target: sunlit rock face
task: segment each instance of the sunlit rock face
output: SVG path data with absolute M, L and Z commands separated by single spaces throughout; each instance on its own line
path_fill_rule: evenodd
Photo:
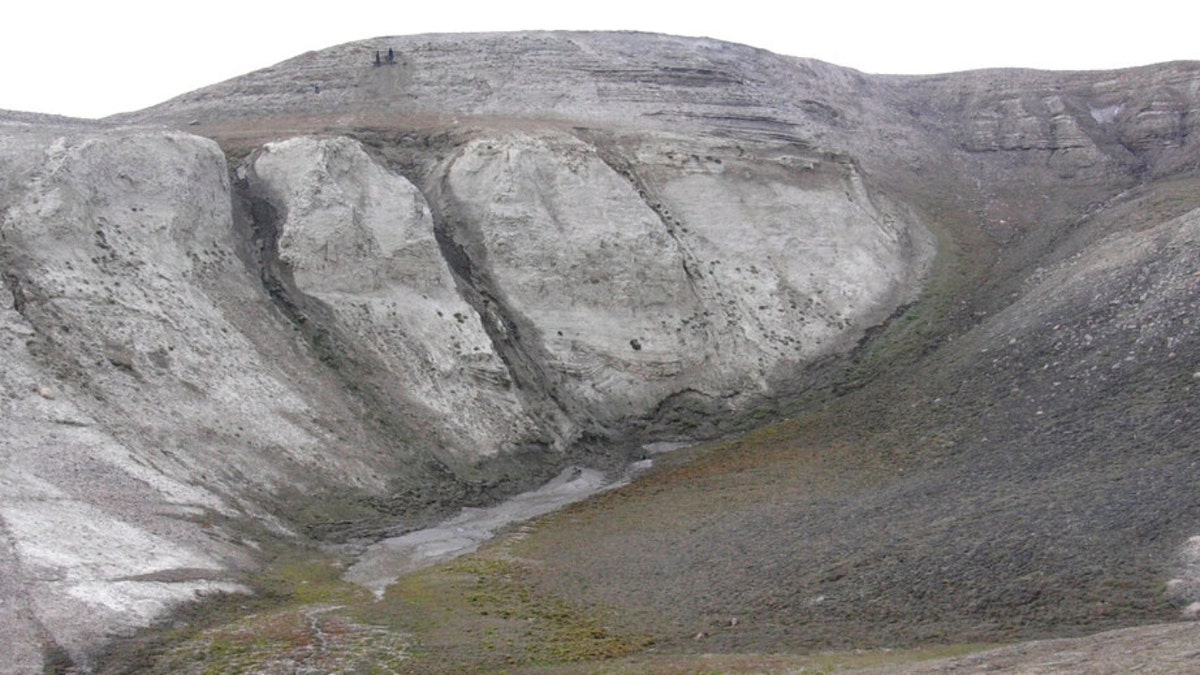
M 423 195 L 409 181 L 380 167 L 350 138 L 322 140 L 299 138 L 267 145 L 252 163 L 256 189 L 261 190 L 278 208 L 275 258 L 291 279 L 293 292 L 317 300 L 331 311 L 332 326 L 400 383 L 403 395 L 426 407 L 446 433 L 447 452 L 470 459 L 494 454 L 521 441 L 533 426 L 514 393 L 507 368 L 496 352 L 476 310 L 462 298 L 435 236 L 433 217 Z
M 881 320 L 914 291 L 933 251 L 928 233 L 874 206 L 851 164 L 766 146 L 751 160 L 738 156 L 743 146 L 648 133 L 626 158 L 615 146 L 592 145 L 566 135 L 535 136 L 524 133 L 483 138 L 469 143 L 448 165 L 443 193 L 452 216 L 447 237 L 460 246 L 495 295 L 525 328 L 529 349 L 541 354 L 563 392 L 601 418 L 647 414 L 667 397 L 686 391 L 731 404 L 766 393 L 769 374 L 844 347 L 865 326 Z
M 769 376 L 844 347 L 916 293 L 934 248 L 926 231 L 873 204 L 854 166 L 845 159 L 764 144 L 746 159 L 746 146 L 649 133 L 631 150 L 559 132 L 524 130 L 481 135 L 460 145 L 425 177 L 429 194 L 375 160 L 354 139 L 299 137 L 266 145 L 241 168 L 249 191 L 271 205 L 271 217 L 253 225 L 263 232 L 264 264 L 291 305 L 309 306 L 305 320 L 321 326 L 403 385 L 391 391 L 434 416 L 446 456 L 469 462 L 543 438 L 561 453 L 581 433 L 633 429 L 670 398 L 683 393 L 706 400 L 710 413 L 728 413 L 742 403 L 770 395 Z
M 234 571 L 249 563 L 250 551 L 218 522 L 231 516 L 256 514 L 267 527 L 283 528 L 257 506 L 239 503 L 244 492 L 281 479 L 262 443 L 286 441 L 293 449 L 282 454 L 294 462 L 306 439 L 281 413 L 305 405 L 276 381 L 226 318 L 215 290 L 217 275 L 242 272 L 231 252 L 229 185 L 220 148 L 208 141 L 177 132 L 4 124 L 0 155 L 5 180 L 0 195 L 0 262 L 5 283 L 0 300 L 0 575 L 4 580 L 0 628 L 18 673 L 38 670 L 46 654 L 45 640 L 77 657 L 114 629 L 144 625 L 166 609 L 206 592 L 240 590 Z
M 485 280 L 495 301 L 510 314 L 524 347 L 544 360 L 543 367 L 572 400 L 606 414 L 614 406 L 626 414 L 642 413 L 686 372 L 704 362 L 704 334 L 688 324 L 700 314 L 701 302 L 689 278 L 679 244 L 631 183 L 605 164 L 594 148 L 570 137 L 516 134 L 471 141 L 449 165 L 443 194 L 452 217 L 448 223 L 448 237 L 465 253 L 476 277 Z

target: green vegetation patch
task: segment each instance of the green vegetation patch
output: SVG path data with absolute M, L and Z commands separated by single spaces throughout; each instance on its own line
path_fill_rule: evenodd
M 356 608 L 373 600 L 368 591 L 339 579 L 344 567 L 339 558 L 306 548 L 280 556 L 267 570 L 249 580 L 255 596 L 219 596 L 189 609 L 169 626 L 161 626 L 115 648 L 96 670 L 108 673 L 274 673 L 315 672 L 404 673 L 411 637 L 388 626 L 369 624 L 357 617 Z
M 201 632 L 167 652 L 146 672 L 159 673 L 277 673 L 310 672 L 407 673 L 408 637 L 383 627 L 354 622 L 340 606 L 308 605 L 248 616 L 236 622 Z
M 640 652 L 653 643 L 649 637 L 628 629 L 616 615 L 604 609 L 578 604 L 538 586 L 539 564 L 509 556 L 510 538 L 482 552 L 406 576 L 389 588 L 383 600 L 364 608 L 360 615 L 368 622 L 392 626 L 416 636 L 408 666 L 412 672 L 453 672 L 506 670 L 571 663 L 603 661 Z

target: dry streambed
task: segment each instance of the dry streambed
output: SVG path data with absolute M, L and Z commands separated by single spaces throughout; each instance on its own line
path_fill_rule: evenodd
M 624 486 L 639 473 L 652 467 L 654 456 L 687 447 L 688 443 L 661 441 L 643 445 L 644 458 L 630 465 L 623 476 L 614 478 L 598 470 L 573 466 L 566 468 L 555 478 L 539 488 L 519 494 L 500 503 L 486 508 L 466 507 L 456 516 L 438 525 L 382 540 L 368 547 L 347 570 L 342 579 L 370 589 L 377 598 L 382 598 L 387 588 L 401 576 L 475 551 L 504 528 L 542 516 L 601 492 Z
M 386 589 L 402 575 L 475 551 L 502 528 L 546 514 L 601 491 L 623 485 L 626 481 L 611 481 L 599 470 L 570 467 L 544 486 L 518 495 L 492 507 L 482 508 L 464 508 L 457 516 L 438 525 L 382 540 L 368 547 L 354 564 L 350 566 L 343 578 L 371 590 L 377 598 L 382 598 Z

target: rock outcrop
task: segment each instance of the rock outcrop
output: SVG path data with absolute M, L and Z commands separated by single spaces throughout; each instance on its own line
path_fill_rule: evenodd
M 12 117 L 5 127 L 3 211 L 7 397 L 3 515 L 7 578 L 27 580 L 5 617 L 7 635 L 22 635 L 28 664 L 60 654 L 81 662 L 104 635 L 148 622 L 175 603 L 212 592 L 245 592 L 238 580 L 266 541 L 306 534 L 339 539 L 404 527 L 458 503 L 484 501 L 543 480 L 580 452 L 609 467 L 646 440 L 702 438 L 775 396 L 774 380 L 801 372 L 806 362 L 846 350 L 869 328 L 915 297 L 933 254 L 932 238 L 909 210 L 872 193 L 852 159 L 791 141 L 668 133 L 583 133 L 543 124 L 482 129 L 400 162 L 372 136 L 302 136 L 264 144 L 227 176 L 227 160 L 214 142 L 176 131 Z
M 6 186 L 0 202 L 4 292 L 0 313 L 4 353 L 0 516 L 6 593 L 1 628 L 20 663 L 37 669 L 43 643 L 78 656 L 115 628 L 143 624 L 181 598 L 241 588 L 231 575 L 249 563 L 250 549 L 219 523 L 245 506 L 265 525 L 285 529 L 258 506 L 242 501 L 234 484 L 246 490 L 283 480 L 264 441 L 304 435 L 279 413 L 303 405 L 280 386 L 226 318 L 218 290 L 241 271 L 231 252 L 229 185 L 220 149 L 210 141 L 176 132 L 6 123 L 1 160 Z M 266 452 L 228 452 L 244 443 Z
M 317 305 L 328 329 L 342 336 L 339 349 L 351 349 L 397 384 L 387 389 L 391 404 L 424 411 L 429 423 L 440 427 L 436 453 L 469 462 L 525 443 L 537 429 L 512 391 L 511 379 L 474 308 L 462 298 L 435 236 L 433 216 L 423 194 L 407 180 L 380 167 L 350 138 L 323 140 L 303 138 L 267 145 L 248 168 L 248 187 L 274 206 L 279 220 L 259 226 L 274 228 L 264 258 L 270 262 L 271 277 L 295 303 Z
M 918 78 L 879 77 L 719 42 L 645 35 L 549 33 L 395 38 L 349 44 L 314 53 L 100 124 L 9 113 L 0 129 L 0 406 L 0 634 L 10 636 L 18 673 L 69 659 L 82 665 L 105 638 L 144 625 L 177 603 L 211 592 L 247 592 L 241 581 L 271 544 L 310 538 L 344 541 L 407 530 L 454 506 L 491 501 L 554 475 L 568 459 L 615 467 L 646 441 L 703 439 L 757 421 L 782 397 L 803 389 L 814 365 L 842 358 L 923 292 L 941 236 L 944 256 L 968 256 L 985 271 L 952 310 L 969 319 L 998 309 L 996 288 L 1030 289 L 1023 272 L 1049 248 L 1069 256 L 1070 223 L 1136 185 L 1196 169 L 1200 73 L 1192 63 L 1111 74 L 991 73 Z M 372 53 L 394 45 L 397 62 L 375 66 Z M 1083 292 L 1068 277 L 1052 288 Z

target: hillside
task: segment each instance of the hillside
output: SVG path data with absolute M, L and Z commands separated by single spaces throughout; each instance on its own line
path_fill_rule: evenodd
M 571 616 L 611 615 L 619 648 L 570 646 L 589 658 L 632 653 L 651 641 L 660 652 L 742 654 L 920 646 L 1061 637 L 1182 617 L 1199 598 L 1190 538 L 1197 533 L 1195 404 L 1200 358 L 1195 335 L 1200 63 L 1179 63 L 1106 73 L 991 71 L 924 77 L 877 76 L 725 43 L 642 34 L 535 33 L 381 38 L 321 50 L 133 113 L 95 123 L 8 113 L 0 121 L 4 467 L 0 484 L 0 632 L 13 638 L 15 673 L 66 663 L 115 669 L 130 658 L 119 639 L 206 593 L 264 593 L 280 564 L 319 544 L 337 555 L 541 483 L 571 464 L 617 470 L 651 443 L 724 440 L 672 454 L 637 483 L 542 520 L 480 555 L 392 588 L 387 600 L 420 616 L 442 603 L 449 619 L 418 624 L 380 608 L 353 615 L 354 625 L 387 626 L 416 653 L 411 669 L 556 665 L 546 635 L 517 635 L 512 619 L 488 627 L 515 640 L 510 653 L 478 654 L 478 624 L 469 584 L 513 584 Z M 334 583 L 333 595 L 354 606 L 356 593 Z M 131 644 L 170 644 L 160 633 Z

